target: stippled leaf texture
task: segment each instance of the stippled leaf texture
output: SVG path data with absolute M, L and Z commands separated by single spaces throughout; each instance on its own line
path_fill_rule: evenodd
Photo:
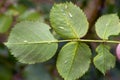
M 87 72 L 88 71 L 90 64 L 91 52 L 89 48 L 85 43 L 74 42 L 70 42 L 66 44 L 61 50 L 58 56 L 57 63 L 57 67 L 58 71 L 60 74 L 64 79 L 65 80 L 75 80 L 84 75 L 86 71 Z
M 50 15 L 50 21 L 53 28 L 56 32 L 57 33 L 63 38 L 67 39 L 70 38 L 80 38 L 84 36 L 85 36 L 86 32 L 87 34 L 88 28 L 88 23 L 87 19 L 85 15 L 81 9 L 75 5 L 71 3 L 66 2 L 68 3 L 56 4 L 54 5 L 51 10 Z
M 96 50 L 98 54 L 94 59 L 94 64 L 97 69 L 105 75 L 106 71 L 111 70 L 109 69 L 114 68 L 116 59 L 115 60 L 115 56 L 114 56 L 110 53 L 110 49 L 109 46 L 102 44 L 100 44 L 97 48 Z
M 49 30 L 50 28 L 47 24 L 39 22 L 39 21 L 34 22 L 30 21 L 25 21 L 20 23 L 19 23 L 15 25 L 15 26 L 12 30 L 9 37 L 8 42 L 4 44 L 10 49 L 10 50 L 13 55 L 21 62 L 24 63 L 31 64 L 39 62 L 43 62 L 51 58 L 55 53 L 57 49 L 58 44 L 56 43 L 49 43 L 52 41 L 56 41 L 56 40 L 50 32 Z
M 111 36 L 114 35 L 118 35 L 120 32 L 120 27 L 119 16 L 118 18 L 117 14 L 111 14 L 107 15 L 104 15 L 98 19 L 95 25 L 96 32 L 98 36 L 102 39 L 107 39 Z

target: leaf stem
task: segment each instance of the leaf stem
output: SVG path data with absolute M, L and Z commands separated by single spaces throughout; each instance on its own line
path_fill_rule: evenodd
M 81 42 L 93 42 L 100 43 L 104 42 L 109 43 L 116 43 L 116 44 L 120 43 L 120 41 L 108 40 L 96 40 L 84 39 L 72 39 L 68 40 L 60 40 L 56 42 L 72 42 L 76 41 Z
M 4 44 L 39 44 L 42 43 L 40 44 L 45 43 L 49 43 L 47 44 L 53 43 L 66 42 L 90 42 L 103 43 L 103 42 L 108 43 L 114 43 L 119 44 L 120 42 L 120 41 L 108 40 L 97 40 L 83 39 L 69 39 L 65 40 L 61 40 L 47 41 L 42 41 L 30 42 L 31 41 L 24 42 L 20 42 L 14 43 L 16 42 L 12 43 L 8 43 L 8 42 Z

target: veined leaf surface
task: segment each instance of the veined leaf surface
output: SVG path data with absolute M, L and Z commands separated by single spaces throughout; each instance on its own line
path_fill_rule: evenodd
M 62 77 L 66 80 L 75 80 L 84 75 L 86 71 L 88 71 L 90 64 L 91 52 L 89 48 L 85 43 L 74 42 L 70 42 L 68 43 L 63 47 L 58 56 L 57 63 L 57 67 L 58 71 Z
M 109 50 L 111 50 L 108 48 L 110 47 L 103 44 L 101 44 L 97 47 L 96 52 L 97 50 L 98 54 L 94 59 L 94 63 L 95 67 L 105 75 L 106 71 L 109 70 L 115 66 L 115 57 L 111 54 Z
M 96 32 L 98 36 L 102 39 L 107 39 L 112 35 L 118 35 L 120 32 L 120 27 L 119 16 L 118 18 L 117 14 L 111 14 L 107 15 L 104 15 L 98 19 L 95 25 L 96 27 Z
M 38 21 L 34 22 L 30 21 L 26 21 L 24 22 L 18 23 L 12 30 L 9 38 L 7 43 L 4 44 L 10 49 L 12 54 L 16 57 L 17 57 L 18 60 L 23 63 L 27 63 L 31 64 L 39 62 L 43 62 L 51 58 L 55 53 L 57 49 L 57 43 L 51 43 L 51 41 L 56 41 L 56 40 L 50 32 L 49 30 L 50 28 L 47 24 L 41 23 Z
M 88 24 L 87 19 L 85 15 L 81 9 L 75 5 L 71 3 L 64 3 L 60 4 L 55 4 L 52 8 L 50 14 L 50 21 L 53 28 L 60 36 L 61 34 L 61 37 L 66 38 L 80 38 L 84 36 L 85 36 L 86 32 L 87 34 L 88 28 Z

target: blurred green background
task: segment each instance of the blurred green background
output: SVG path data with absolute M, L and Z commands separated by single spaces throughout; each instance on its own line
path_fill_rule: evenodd
M 68 1 L 68 2 L 71 1 L 72 2 L 81 8 L 85 13 L 88 19 L 89 23 L 89 31 L 87 35 L 83 38 L 95 39 L 99 39 L 96 34 L 94 29 L 94 25 L 96 21 L 101 15 L 105 14 L 116 13 L 120 18 L 120 0 L 0 0 L 0 80 L 63 80 L 58 73 L 56 69 L 56 61 L 58 52 L 65 43 L 59 43 L 59 48 L 55 56 L 50 60 L 46 62 L 42 63 L 35 64 L 31 65 L 23 64 L 19 63 L 10 53 L 8 49 L 4 44 L 4 42 L 6 42 L 9 36 L 9 34 L 12 28 L 17 23 L 21 21 L 30 20 L 34 20 L 32 21 L 39 20 L 46 23 L 50 25 L 49 18 L 49 16 L 50 10 L 54 3 L 62 3 Z M 116 67 L 107 72 L 105 76 L 104 76 L 97 70 L 95 68 L 93 64 L 92 62 L 91 65 L 91 66 L 88 72 L 80 79 L 78 80 L 120 80 L 120 62 L 118 59 L 116 62 Z M 93 58 L 96 54 L 95 49 L 98 44 L 99 43 L 88 43 L 92 51 L 93 55 Z M 115 55 L 116 44 L 109 44 L 111 47 L 111 52 Z M 119 36 L 113 36 L 109 39 L 112 39 L 119 40 L 120 38 Z M 54 34 L 54 32 L 53 31 L 54 36 L 59 39 L 60 39 L 58 35 Z

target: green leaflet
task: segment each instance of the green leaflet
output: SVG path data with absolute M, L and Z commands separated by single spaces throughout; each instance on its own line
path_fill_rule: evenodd
M 63 47 L 58 56 L 57 63 L 57 67 L 58 71 L 62 77 L 66 80 L 75 80 L 84 75 L 86 71 L 88 71 L 90 64 L 91 52 L 89 48 L 85 43 L 74 42 L 70 42 L 68 43 Z
M 120 27 L 119 16 L 118 18 L 117 14 L 108 14 L 110 15 L 105 15 L 99 18 L 95 25 L 96 26 L 95 29 L 96 27 L 96 32 L 98 36 L 102 39 L 107 39 L 110 37 L 108 36 L 114 35 L 118 35 L 120 32 Z
M 108 48 L 110 47 L 103 44 L 101 44 L 97 47 L 96 52 L 97 50 L 98 54 L 94 59 L 94 63 L 95 67 L 105 75 L 106 71 L 109 70 L 115 66 L 115 61 L 116 61 L 114 56 L 109 52 L 110 49 Z
M 71 3 L 64 3 L 60 4 L 55 4 L 52 8 L 50 14 L 50 21 L 53 28 L 56 32 L 57 33 L 60 35 L 61 35 L 62 38 L 80 38 L 84 36 L 85 36 L 86 32 L 87 34 L 88 28 L 88 23 L 85 15 L 81 9 L 75 5 Z
M 30 21 L 26 21 L 24 22 L 18 23 L 12 30 L 9 38 L 7 43 L 4 44 L 11 50 L 11 52 L 20 62 L 25 63 L 34 64 L 32 63 L 42 62 L 47 60 L 51 58 L 55 53 L 57 49 L 57 43 L 49 43 L 52 41 L 56 41 L 56 40 L 52 35 L 49 30 L 50 28 L 49 26 L 43 23 L 37 22 L 39 21 L 34 22 Z
M 12 16 L 9 16 L 3 15 L 1 16 L 0 17 L 0 33 L 4 33 L 8 31 L 8 30 L 11 26 L 13 18 L 12 20 Z

